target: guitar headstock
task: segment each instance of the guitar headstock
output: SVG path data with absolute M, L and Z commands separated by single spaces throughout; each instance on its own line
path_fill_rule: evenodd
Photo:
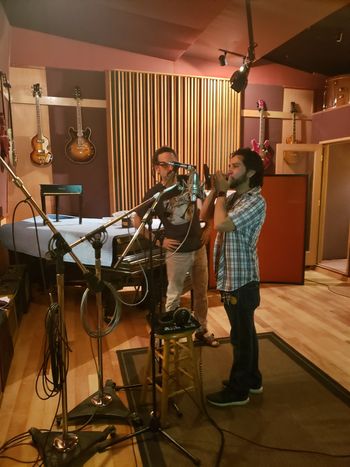
M 41 95 L 41 88 L 39 83 L 37 83 L 33 85 L 32 88 L 33 93 L 33 97 L 41 97 L 42 93 Z
M 258 99 L 257 103 L 257 107 L 260 113 L 260 111 L 265 111 L 266 109 L 266 104 L 264 100 L 260 99 Z
M 6 89 L 10 89 L 11 87 L 10 83 L 9 82 L 5 73 L 1 72 L 1 80 L 2 78 L 3 85 Z
M 292 113 L 296 113 L 298 112 L 297 108 L 297 104 L 296 103 L 292 101 L 290 104 L 290 112 Z
M 74 97 L 77 101 L 78 100 L 82 98 L 81 91 L 80 87 L 76 86 L 78 87 L 75 87 L 74 92 Z

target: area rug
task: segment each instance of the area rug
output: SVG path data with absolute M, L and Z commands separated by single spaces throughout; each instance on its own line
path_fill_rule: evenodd
M 169 408 L 169 425 L 163 430 L 201 462 L 201 467 L 248 467 L 252 466 L 271 467 L 291 466 L 313 467 L 344 467 L 350 465 L 350 393 L 329 377 L 273 333 L 259 334 L 261 368 L 263 375 L 264 394 L 250 396 L 250 403 L 245 406 L 218 408 L 207 405 L 197 406 L 189 392 L 177 396 L 175 402 L 182 414 L 181 418 L 170 404 Z M 173 467 L 194 465 L 192 461 L 163 436 L 151 430 L 136 437 L 144 467 Z M 223 379 L 227 378 L 232 360 L 232 347 L 227 339 L 222 339 L 219 348 L 195 347 L 200 364 L 203 395 L 219 390 Z M 147 349 L 141 348 L 117 352 L 125 386 L 139 383 L 143 378 L 146 361 Z M 141 419 L 144 425 L 148 426 L 152 404 L 140 405 L 140 388 L 127 389 L 129 406 Z

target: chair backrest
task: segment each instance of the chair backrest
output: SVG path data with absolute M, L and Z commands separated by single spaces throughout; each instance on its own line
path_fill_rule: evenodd
M 58 223 L 59 217 L 58 211 L 59 207 L 59 196 L 75 195 L 79 195 L 79 223 L 82 223 L 82 204 L 83 186 L 79 184 L 80 185 L 56 184 L 40 184 L 40 192 L 41 196 L 42 208 L 46 215 L 46 205 L 45 196 L 54 196 L 56 200 L 55 206 L 56 216 L 56 220 Z
M 83 192 L 83 186 L 81 185 L 77 185 L 57 184 L 41 184 L 40 186 L 40 190 L 41 194 L 46 195 L 58 195 L 63 194 L 61 195 L 70 194 L 82 194 Z

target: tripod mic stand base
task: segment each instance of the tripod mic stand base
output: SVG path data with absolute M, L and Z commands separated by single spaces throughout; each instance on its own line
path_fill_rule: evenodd
M 57 439 L 61 439 L 65 443 L 64 437 L 62 432 L 57 432 L 41 431 L 36 428 L 32 428 L 28 431 L 31 434 L 33 443 L 38 450 L 45 467 L 55 467 L 59 466 L 66 467 L 79 467 L 84 465 L 97 451 L 95 444 L 106 440 L 109 435 L 114 436 L 115 428 L 110 426 L 101 432 L 80 432 L 76 435 L 73 433 L 66 433 L 69 442 L 73 437 L 77 436 L 77 443 L 72 447 L 66 450 L 62 450 L 55 446 Z
M 130 416 L 130 412 L 115 393 L 115 385 L 112 380 L 107 380 L 102 392 L 103 392 L 102 399 L 110 402 L 107 404 L 95 404 L 94 400 L 98 400 L 101 395 L 97 392 L 87 398 L 67 414 L 67 420 L 71 423 L 83 423 L 91 418 L 93 423 L 112 421 L 116 419 L 126 419 Z M 61 415 L 56 418 L 57 425 L 60 426 L 61 420 Z
M 97 452 L 103 452 L 113 446 L 131 438 L 136 437 L 145 433 L 150 432 L 155 434 L 158 433 L 163 436 L 166 440 L 172 444 L 189 459 L 191 460 L 194 465 L 201 465 L 201 460 L 193 455 L 161 428 L 160 420 L 158 416 L 151 412 L 148 426 L 142 427 L 138 430 L 133 433 L 120 437 L 119 438 L 115 437 L 113 439 L 104 441 L 97 445 Z

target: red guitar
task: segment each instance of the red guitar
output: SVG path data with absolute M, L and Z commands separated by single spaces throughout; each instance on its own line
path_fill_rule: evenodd
M 252 149 L 259 154 L 263 161 L 264 169 L 266 169 L 271 165 L 273 158 L 273 151 L 271 147 L 268 139 L 265 140 L 265 117 L 266 105 L 264 100 L 260 99 L 257 101 L 257 105 L 259 112 L 259 142 L 256 141 L 256 139 L 252 139 L 251 142 Z

